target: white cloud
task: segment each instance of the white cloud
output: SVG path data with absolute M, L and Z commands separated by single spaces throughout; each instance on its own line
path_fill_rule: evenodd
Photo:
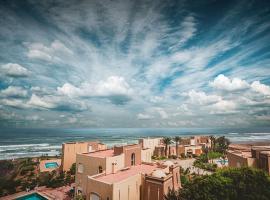
M 1 71 L 6 75 L 12 77 L 25 77 L 29 75 L 30 73 L 27 69 L 20 65 L 15 63 L 8 63 L 1 66 Z
M 270 87 L 261 83 L 259 82 L 261 81 L 255 81 L 251 84 L 251 88 L 252 90 L 262 94 L 266 96 L 270 96 Z
M 187 93 L 182 94 L 185 96 L 188 96 L 191 102 L 191 103 L 201 105 L 205 105 L 214 103 L 222 100 L 223 99 L 219 96 L 215 95 L 208 95 L 204 92 L 198 92 L 194 90 L 191 90 Z
M 57 106 L 53 103 L 46 101 L 47 100 L 34 94 L 33 93 L 28 103 L 30 105 L 35 107 L 47 109 L 51 109 L 56 107 Z
M 0 99 L 0 104 L 3 105 L 7 106 L 21 109 L 26 108 L 28 108 L 28 106 L 25 102 L 20 99 Z
M 0 96 L 3 97 L 8 97 L 19 98 L 23 98 L 27 96 L 27 90 L 23 89 L 25 88 L 14 86 L 9 86 L 9 87 L 5 89 L 0 91 Z
M 28 45 L 28 48 L 29 50 L 27 54 L 28 57 L 31 58 L 44 60 L 46 61 L 59 60 L 59 54 L 72 54 L 72 51 L 65 46 L 64 44 L 57 40 L 56 40 L 52 42 L 50 46 L 45 46 L 44 44 L 40 43 L 32 43 Z
M 141 113 L 140 112 L 137 116 L 137 119 L 142 120 L 146 120 L 153 119 L 153 116 L 147 114 Z
M 212 110 L 211 114 L 212 113 L 213 114 L 226 113 L 230 113 L 235 112 L 236 106 L 236 105 L 233 101 L 227 100 L 222 100 L 218 102 L 210 106 L 210 107 Z
M 210 82 L 210 85 L 215 88 L 218 89 L 228 91 L 234 91 L 239 90 L 246 89 L 250 86 L 249 85 L 245 80 L 238 79 L 240 78 L 235 78 L 231 79 L 227 77 L 222 74 L 220 74 L 215 78 L 213 82 Z
M 59 94 L 63 94 L 68 96 L 71 97 L 101 97 L 108 98 L 112 101 L 117 104 L 118 100 L 121 104 L 121 101 L 127 101 L 129 97 L 130 98 L 133 93 L 133 91 L 129 85 L 125 80 L 123 77 L 115 76 L 111 76 L 106 79 L 107 80 L 102 80 L 95 84 L 94 83 L 90 84 L 91 83 L 84 83 L 79 87 L 77 87 L 69 83 L 65 83 L 62 87 L 58 87 L 57 90 Z

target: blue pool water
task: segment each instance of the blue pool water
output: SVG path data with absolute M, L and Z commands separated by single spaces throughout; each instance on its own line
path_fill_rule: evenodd
M 27 195 L 16 199 L 17 200 L 46 200 L 48 199 L 36 193 L 32 193 L 34 194 Z
M 57 168 L 58 166 L 57 162 L 47 162 L 49 163 L 45 163 L 45 167 L 48 168 Z
M 228 160 L 223 160 L 219 159 L 221 160 L 218 160 L 216 161 L 222 164 L 224 164 L 228 163 Z

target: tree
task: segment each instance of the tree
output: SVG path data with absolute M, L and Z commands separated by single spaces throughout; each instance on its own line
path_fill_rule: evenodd
M 216 138 L 215 136 L 210 136 L 211 146 L 211 150 L 214 151 L 215 150 Z
M 71 167 L 70 166 L 70 171 L 71 175 L 75 175 L 76 171 L 76 163 L 73 163 Z
M 165 156 L 168 157 L 168 144 L 169 146 L 172 142 L 172 139 L 169 137 L 164 137 L 163 140 L 162 140 L 165 145 Z
M 183 186 L 184 187 L 175 194 L 177 198 L 176 199 L 174 195 L 172 198 L 173 193 L 170 193 L 170 198 L 164 199 L 169 200 L 220 200 L 218 199 L 227 200 L 269 200 L 270 194 L 270 178 L 265 172 L 261 170 L 246 167 L 242 168 L 232 168 L 222 169 L 215 173 L 211 175 L 201 176 L 203 177 L 197 177 Z
M 181 137 L 177 136 L 174 138 L 174 139 L 176 146 L 176 153 L 177 159 L 179 157 L 179 153 L 178 148 L 179 144 L 181 141 L 182 140 Z
M 225 138 L 225 136 L 222 136 L 216 139 L 216 151 L 220 152 L 221 153 L 225 154 L 225 153 L 228 148 L 230 143 L 229 139 Z

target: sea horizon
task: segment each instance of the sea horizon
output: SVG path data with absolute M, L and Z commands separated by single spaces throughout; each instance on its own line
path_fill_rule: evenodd
M 137 143 L 139 138 L 148 137 L 162 137 L 167 136 L 172 137 L 176 136 L 186 137 L 196 135 L 205 135 L 226 136 L 232 143 L 270 141 L 270 127 L 264 127 L 262 128 L 187 128 L 4 128 L 0 130 L 0 160 L 28 157 L 36 157 L 44 155 L 55 156 L 61 154 L 61 147 L 62 143 L 72 141 L 77 141 L 98 140 L 103 143 L 104 143 L 110 147 L 120 144 L 126 144 Z

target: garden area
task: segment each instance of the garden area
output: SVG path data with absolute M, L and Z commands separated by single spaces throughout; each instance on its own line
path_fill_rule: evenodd
M 13 194 L 17 192 L 34 189 L 36 187 L 45 186 L 49 188 L 55 188 L 67 185 L 69 185 L 74 182 L 75 178 L 74 173 L 75 175 L 74 164 L 72 168 L 69 172 L 63 172 L 59 170 L 55 170 L 51 172 L 39 172 L 38 165 L 39 167 L 39 163 L 37 158 L 22 158 L 24 159 L 8 160 L 4 160 L 0 161 L 0 197 L 7 195 Z
M 167 200 L 221 200 L 219 199 L 226 200 L 269 200 L 270 194 L 270 178 L 264 171 L 251 168 L 246 167 L 242 168 L 227 168 L 219 169 L 211 175 L 199 176 L 192 177 L 194 178 L 182 183 L 182 188 L 178 190 L 170 190 L 164 199 Z M 182 181 L 182 175 L 181 177 L 181 183 Z

